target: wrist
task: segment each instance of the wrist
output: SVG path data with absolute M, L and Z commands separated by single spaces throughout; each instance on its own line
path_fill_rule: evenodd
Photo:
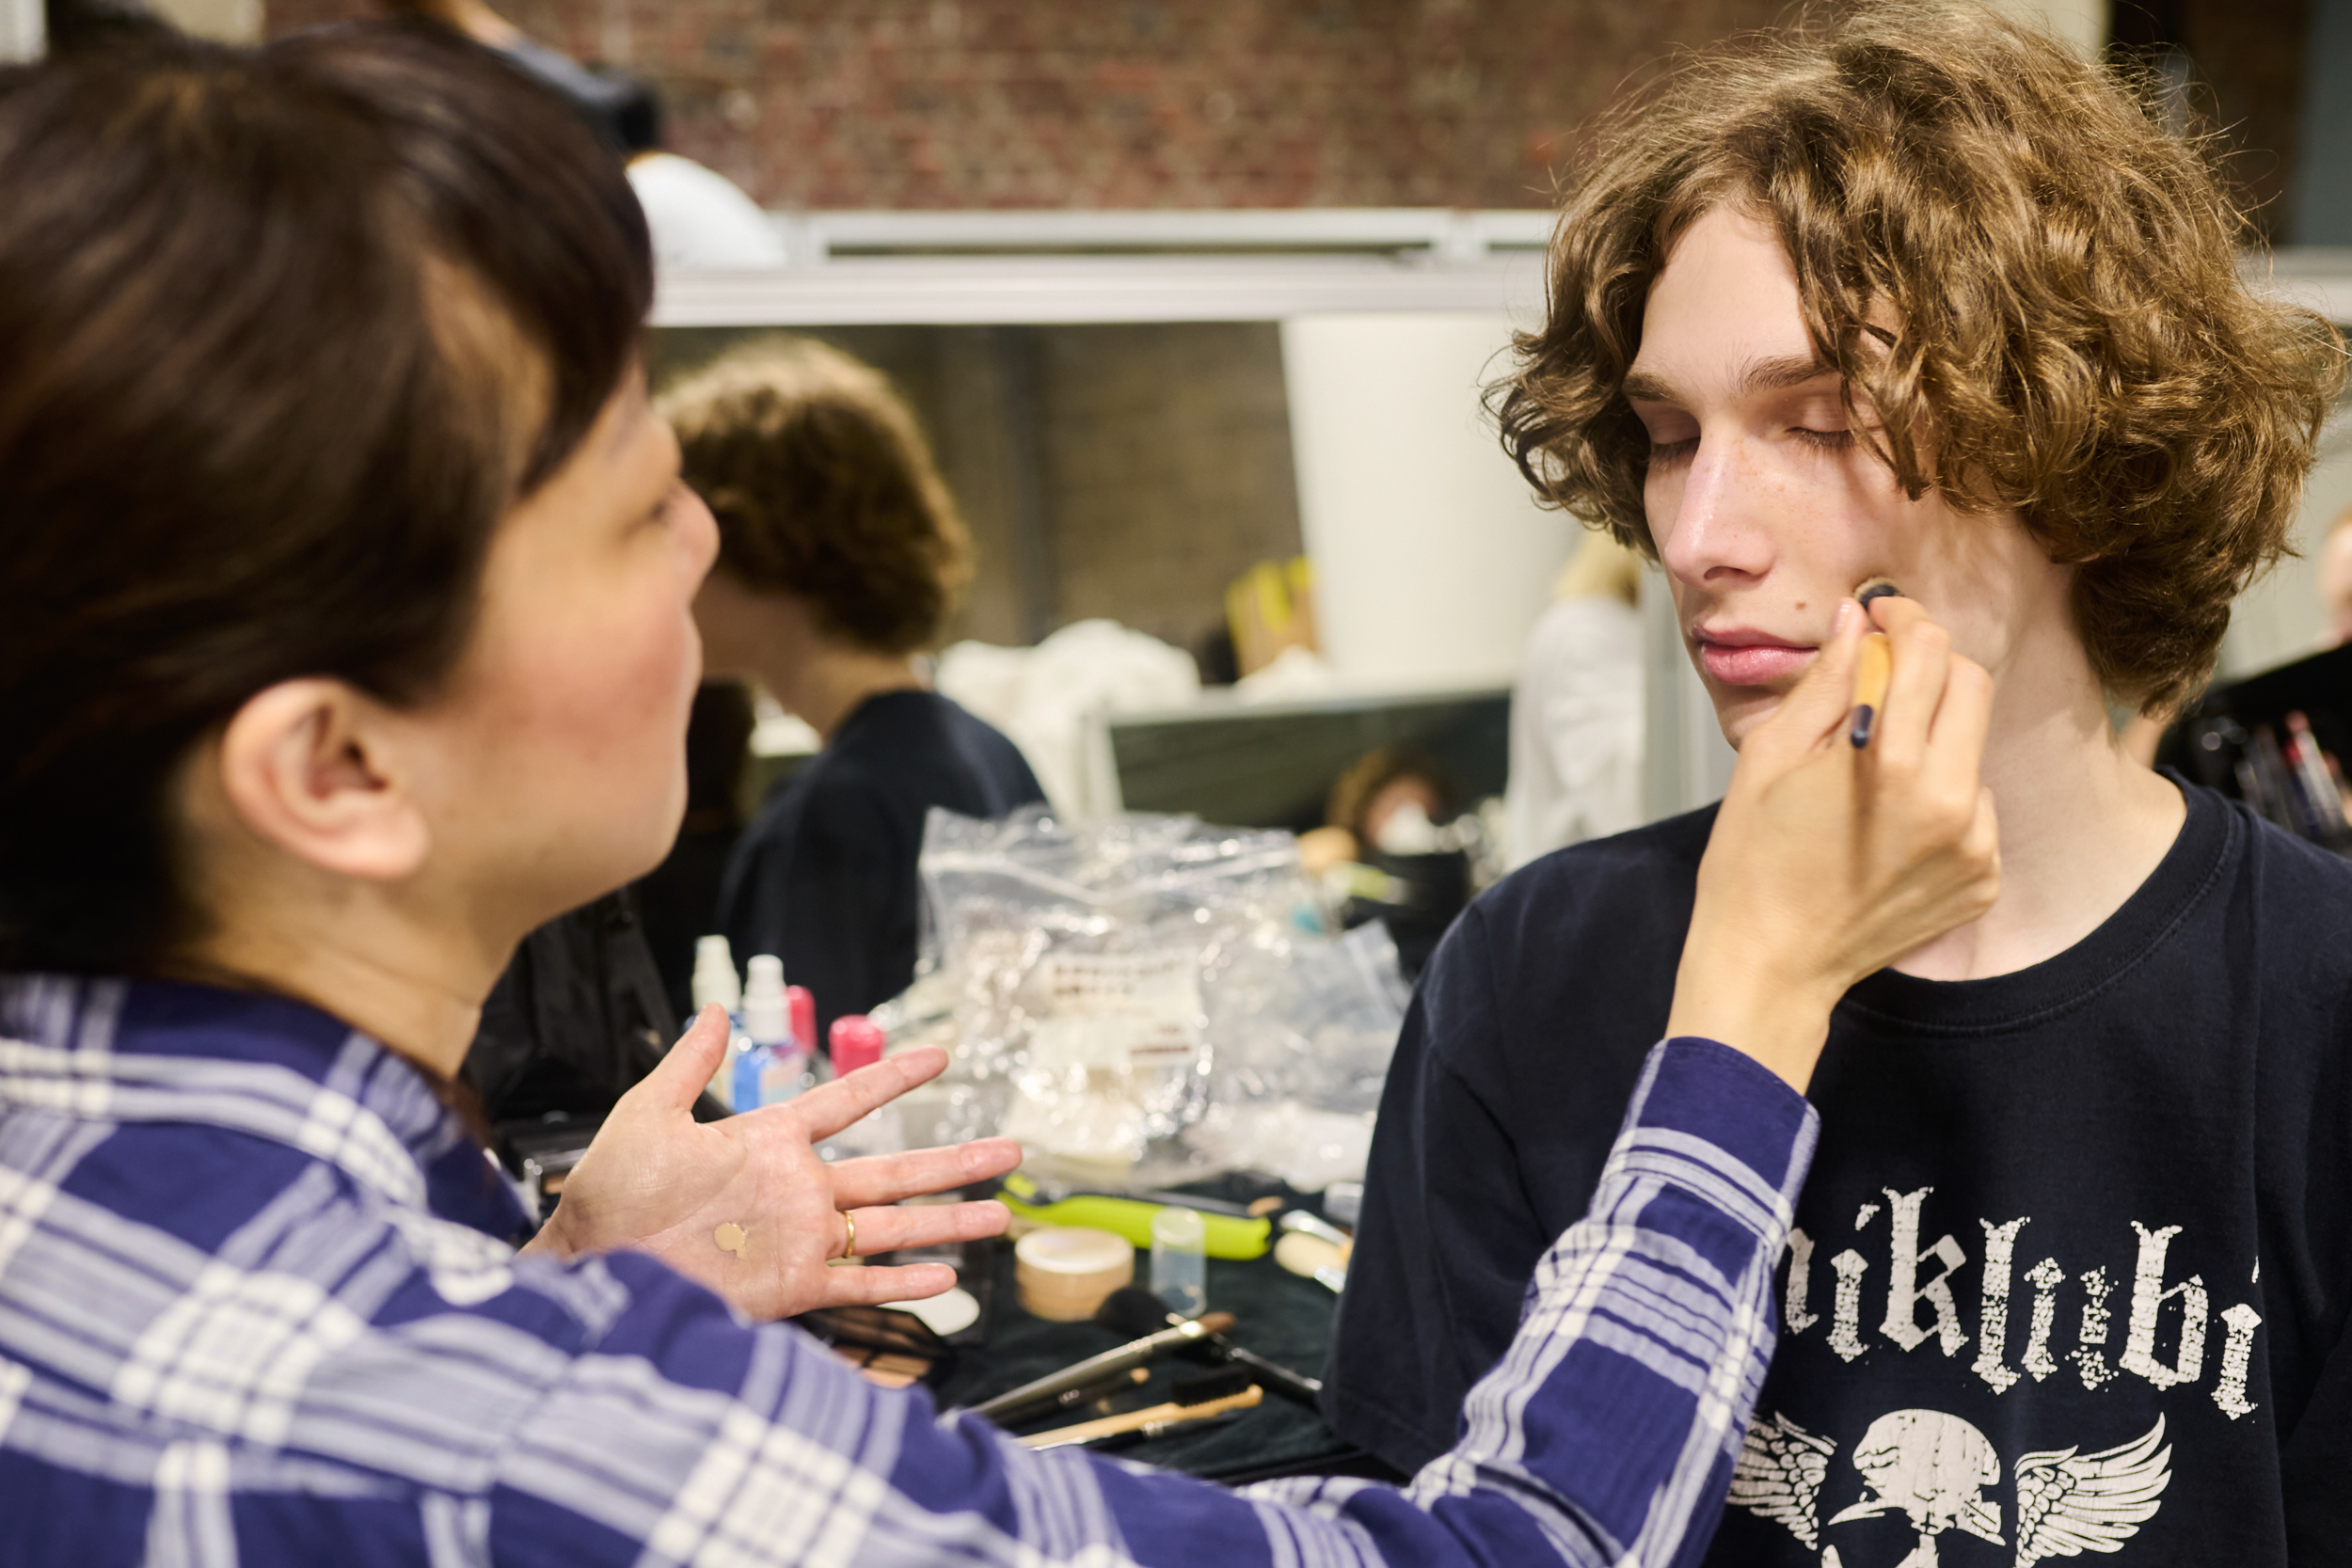
M 569 1222 L 575 1210 L 559 1200 L 555 1209 L 530 1240 L 518 1250 L 523 1253 L 546 1255 L 561 1260 L 570 1260 L 583 1250 L 578 1243 Z
M 1744 953 L 1693 941 L 1686 949 L 1677 976 L 1666 1036 L 1695 1036 L 1715 1040 L 1754 1059 L 1803 1094 L 1826 1039 L 1830 1014 L 1843 989 L 1800 974 L 1764 955 Z

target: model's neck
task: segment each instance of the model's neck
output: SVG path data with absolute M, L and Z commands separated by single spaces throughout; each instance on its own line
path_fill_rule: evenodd
M 2176 839 L 2186 816 L 2185 799 L 2170 782 L 2132 759 L 2114 736 L 2097 683 L 2086 662 L 2060 659 L 2037 679 L 2012 671 L 1999 678 L 1982 779 L 1993 794 L 1999 826 L 2001 890 L 1988 914 L 1906 956 L 1895 968 L 1924 978 L 1954 981 L 2012 973 L 2056 957 L 2091 934 L 2147 880 Z
M 762 659 L 755 673 L 779 704 L 809 724 L 829 743 L 848 718 L 870 698 L 890 691 L 920 689 L 924 683 L 909 656 L 878 654 L 816 639 L 777 657 Z

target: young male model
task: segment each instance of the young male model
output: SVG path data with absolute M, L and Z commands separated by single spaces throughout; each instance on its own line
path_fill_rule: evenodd
M 2115 1552 L 2119 1566 L 2352 1562 L 2352 869 L 2212 795 L 2134 764 L 2111 739 L 2108 699 L 2160 712 L 2207 675 L 2237 591 L 2280 549 L 2342 357 L 2326 325 L 2250 294 L 2235 271 L 2239 222 L 2192 146 L 2166 135 L 2117 82 L 2051 40 L 1971 8 L 1898 6 L 1703 61 L 1616 123 L 1582 173 L 1553 249 L 1549 321 L 1528 340 L 1501 408 L 1507 440 L 1549 498 L 1654 553 L 1724 730 L 1737 745 L 1791 688 L 1858 582 L 1892 577 L 1996 683 L 1983 776 L 1998 806 L 2004 886 L 1991 911 L 1847 992 L 1812 1091 L 1826 1131 L 1781 1269 L 1782 1333 L 1709 1563 L 1952 1568 Z M 1464 915 L 1423 978 L 1391 1076 L 1329 1377 L 1337 1429 L 1407 1469 L 1452 1441 L 1463 1392 L 1505 1346 L 1543 1245 L 1583 1204 L 1668 1001 L 1711 811 L 1555 854 L 1509 879 Z

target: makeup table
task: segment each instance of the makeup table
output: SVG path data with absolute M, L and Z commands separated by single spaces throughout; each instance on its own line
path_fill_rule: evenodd
M 1230 1419 L 1118 1449 L 1118 1456 L 1232 1483 L 1288 1473 L 1367 1474 L 1368 1456 L 1335 1436 L 1314 1410 L 1269 1389 L 1261 1404 Z M 987 1343 L 964 1349 L 933 1394 L 941 1405 L 970 1405 L 1124 1342 L 1125 1336 L 1091 1323 L 1055 1323 L 1030 1316 L 1017 1303 L 1011 1246 L 1000 1242 L 990 1247 L 994 1275 Z M 1207 1260 L 1207 1307 L 1236 1316 L 1232 1342 L 1311 1376 L 1320 1376 L 1337 1297 L 1322 1285 L 1283 1271 L 1269 1255 L 1250 1261 Z M 1211 1370 L 1215 1363 L 1181 1354 L 1155 1363 L 1136 1402 L 1159 1402 L 1173 1382 Z M 1148 1264 L 1138 1256 L 1137 1285 L 1147 1284 Z M 1079 1419 L 1073 1414 L 1039 1425 Z M 1024 1422 L 1013 1429 L 1025 1433 L 1037 1428 Z

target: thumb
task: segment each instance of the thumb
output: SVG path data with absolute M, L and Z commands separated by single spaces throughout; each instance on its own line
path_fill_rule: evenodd
M 703 1007 L 688 1029 L 644 1082 L 643 1087 L 660 1103 L 677 1109 L 689 1109 L 724 1061 L 731 1028 L 725 1011 L 714 1003 Z
M 1816 659 L 1768 722 L 1750 740 L 1766 740 L 1769 752 L 1801 754 L 1810 752 L 1845 721 L 1852 703 L 1852 689 L 1861 639 L 1869 626 L 1867 617 L 1859 605 L 1850 598 L 1840 603 L 1830 640 L 1821 646 Z

